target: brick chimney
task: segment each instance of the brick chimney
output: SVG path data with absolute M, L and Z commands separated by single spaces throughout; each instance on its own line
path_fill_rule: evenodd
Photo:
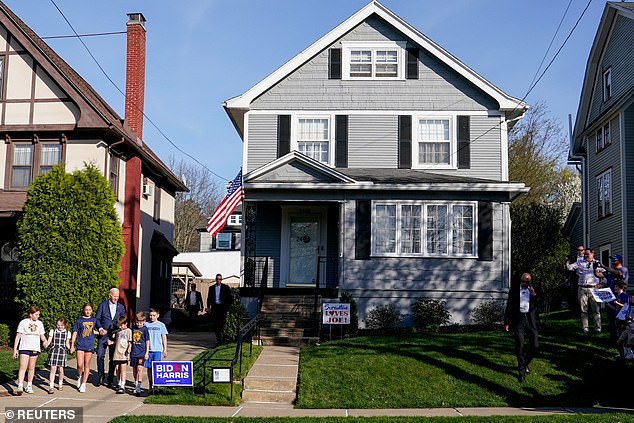
M 146 40 L 145 17 L 140 13 L 129 13 L 127 25 L 127 47 L 126 80 L 125 118 L 130 129 L 135 132 L 138 138 L 142 140 L 143 122 L 144 98 L 145 76 Z
M 139 157 L 135 156 L 126 161 L 126 173 L 122 236 L 125 248 L 125 252 L 121 262 L 120 283 L 120 300 L 125 306 L 130 319 L 136 311 L 136 302 L 137 280 L 139 265 L 139 253 L 141 214 L 140 208 L 142 181 L 142 163 Z M 142 13 L 128 13 L 127 32 L 126 80 L 125 117 L 126 124 L 136 135 L 136 142 L 142 144 L 145 74 L 145 62 L 146 38 L 145 19 Z

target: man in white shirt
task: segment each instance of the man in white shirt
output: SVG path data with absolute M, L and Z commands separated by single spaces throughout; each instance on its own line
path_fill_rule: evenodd
M 603 269 L 599 262 L 594 259 L 594 251 L 587 247 L 584 254 L 583 260 L 578 260 L 574 263 L 566 263 L 567 270 L 575 271 L 578 277 L 578 299 L 581 311 L 581 315 L 582 329 L 585 334 L 589 333 L 588 308 L 588 304 L 591 307 L 595 325 L 595 332 L 601 333 L 601 318 L 599 305 L 595 300 L 591 290 L 601 287 L 601 279 L 603 276 Z
M 197 288 L 195 283 L 190 283 L 190 290 L 185 299 L 185 304 L 187 311 L 188 309 L 190 320 L 195 320 L 199 313 L 203 308 L 202 296 L 200 292 L 195 289 Z

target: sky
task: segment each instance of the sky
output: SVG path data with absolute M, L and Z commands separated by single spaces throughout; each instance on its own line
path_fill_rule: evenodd
M 140 12 L 145 15 L 147 32 L 145 114 L 158 128 L 145 121 L 143 141 L 165 161 L 170 158 L 195 163 L 171 144 L 161 133 L 214 174 L 218 184 L 233 180 L 242 163 L 242 142 L 222 106 L 224 101 L 242 94 L 367 4 L 369 0 L 198 0 L 177 1 L 156 0 L 2 0 L 41 37 L 72 35 L 73 30 L 56 8 L 55 3 L 79 34 L 125 31 L 127 13 Z M 588 4 L 588 0 L 381 0 L 382 4 L 509 95 L 518 98 L 525 97 L 560 23 L 561 27 L 543 64 L 542 70 L 557 52 Z M 605 4 L 605 0 L 590 0 L 590 4 L 578 25 L 549 69 L 525 100 L 529 105 L 543 102 L 568 134 L 568 114 L 576 115 L 587 59 Z M 124 97 L 102 72 L 76 37 L 45 40 L 64 59 L 123 117 Z M 121 92 L 125 90 L 125 34 L 82 38 L 90 51 Z

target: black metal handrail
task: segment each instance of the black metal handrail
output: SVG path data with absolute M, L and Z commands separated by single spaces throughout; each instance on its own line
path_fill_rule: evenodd
M 234 368 L 239 360 L 239 373 L 241 373 L 242 369 L 243 342 L 245 338 L 252 341 L 254 333 L 259 338 L 259 326 L 258 322 L 262 319 L 260 313 L 246 323 L 239 329 L 236 341 L 236 347 L 234 355 L 231 359 L 215 358 L 207 358 L 203 360 L 203 393 L 207 386 L 207 373 L 208 363 L 211 362 L 213 367 L 214 362 L 219 362 L 228 363 L 230 368 L 231 380 L 231 388 L 230 401 L 233 402 Z M 253 350 L 253 343 L 249 342 L 249 354 L 251 357 Z

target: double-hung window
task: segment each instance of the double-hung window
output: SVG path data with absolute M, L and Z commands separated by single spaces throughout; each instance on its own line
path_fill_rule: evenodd
M 597 207 L 598 215 L 598 219 L 612 214 L 612 198 L 611 169 L 610 169 L 602 173 L 597 176 L 597 199 L 598 203 Z
M 330 121 L 329 117 L 299 117 L 297 123 L 297 150 L 302 153 L 318 161 L 326 164 L 330 163 L 331 143 L 331 136 Z
M 596 152 L 598 153 L 611 144 L 610 124 L 608 121 L 604 126 L 599 128 L 595 133 L 596 148 Z
M 405 43 L 399 42 L 378 42 L 342 42 L 343 68 L 342 79 L 347 79 L 351 80 L 360 79 L 371 79 L 404 80 L 405 63 Z
M 427 203 L 415 201 L 398 201 L 394 202 L 375 202 L 373 208 L 372 244 L 373 254 L 377 256 L 414 256 L 437 257 L 471 257 L 476 255 L 475 234 L 476 223 L 475 202 L 458 203 L 432 202 Z
M 29 142 L 12 142 L 8 160 L 11 169 L 10 188 L 15 189 L 26 189 L 34 178 L 47 173 L 51 171 L 53 167 L 61 162 L 62 154 L 62 144 L 58 143 L 42 142 L 35 143 Z
M 451 119 L 447 118 L 418 118 L 416 132 L 417 142 L 416 147 L 417 167 L 423 167 L 433 165 L 440 165 L 446 167 L 452 166 L 453 146 L 451 124 Z
M 604 101 L 608 101 L 612 96 L 612 71 L 611 67 L 608 67 L 603 73 L 603 79 L 602 77 L 603 85 L 603 99 Z

